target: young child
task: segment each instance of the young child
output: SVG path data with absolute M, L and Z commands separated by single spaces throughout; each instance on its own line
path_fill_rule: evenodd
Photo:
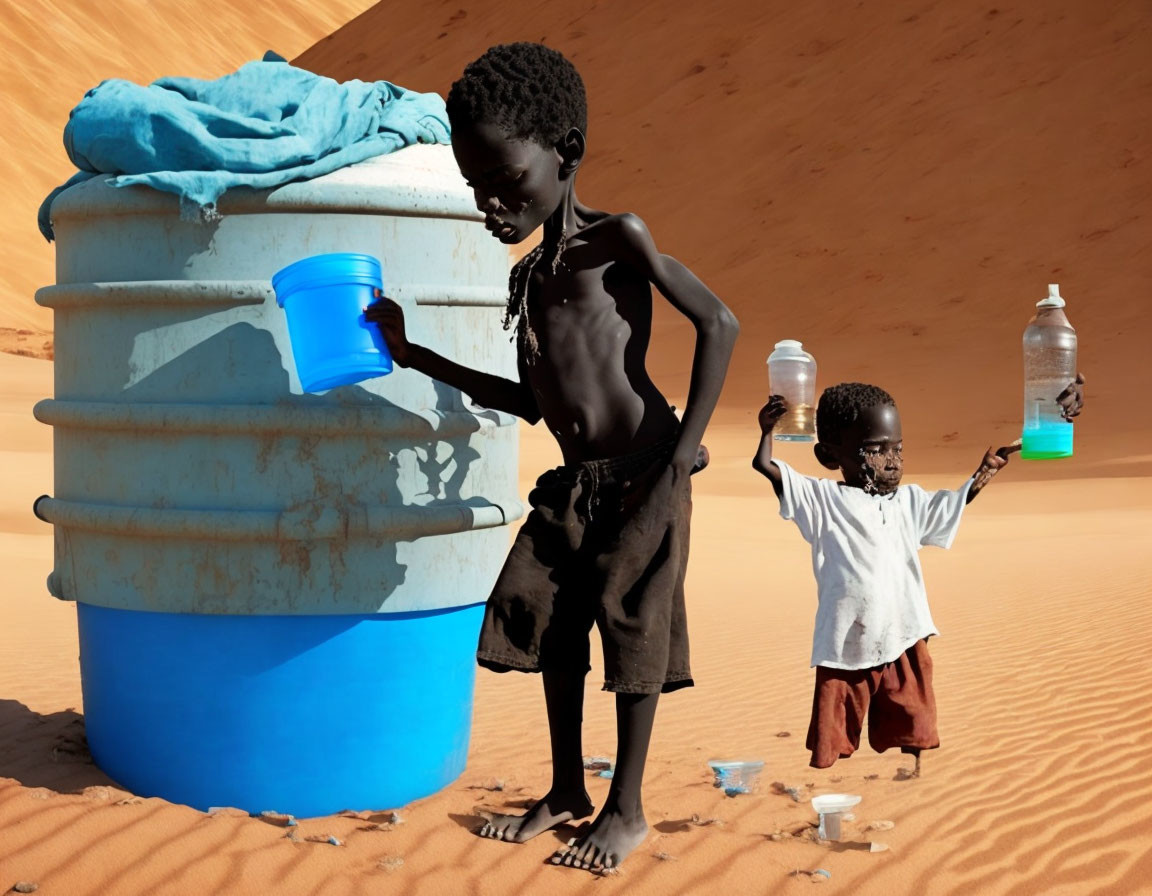
M 542 672 L 554 769 L 551 788 L 524 816 L 496 815 L 479 830 L 482 836 L 520 843 L 563 823 L 591 816 L 594 808 L 585 789 L 581 735 L 584 682 L 589 666 L 589 630 L 600 627 L 607 690 L 616 692 L 618 747 L 614 776 L 605 805 L 586 832 L 552 857 L 552 862 L 594 870 L 615 868 L 647 835 L 640 788 L 659 693 L 691 685 L 683 587 L 688 552 L 690 481 L 707 422 L 717 402 L 739 325 L 729 310 L 682 264 L 659 252 L 640 217 L 596 211 L 577 200 L 573 182 L 586 152 L 586 96 L 580 74 L 560 53 L 538 44 L 518 43 L 493 47 L 467 67 L 446 98 L 455 157 L 493 236 L 507 245 L 521 242 L 542 225 L 543 241 L 512 269 L 505 327 L 515 322 L 519 381 L 467 369 L 406 338 L 401 307 L 383 297 L 370 308 L 367 317 L 380 325 L 395 361 L 462 390 L 481 406 L 513 413 L 533 424 L 542 418 L 558 442 L 565 464 L 542 475 L 528 498 L 531 508 L 488 601 L 477 652 L 478 664 L 497 671 Z M 679 420 L 644 368 L 651 327 L 653 285 L 697 330 L 696 346 L 686 407 Z
M 975 474 L 957 490 L 928 492 L 916 485 L 901 485 L 903 447 L 899 413 L 891 396 L 876 386 L 845 382 L 824 391 L 817 406 L 815 456 L 824 467 L 842 472 L 842 482 L 803 476 L 772 456 L 773 429 L 788 408 L 783 398 L 773 395 L 758 416 L 762 435 L 752 466 L 772 482 L 783 518 L 793 520 L 811 546 L 819 597 L 811 662 L 816 668 L 815 690 L 806 746 L 811 752 L 810 766 L 824 769 L 857 750 L 866 716 L 871 747 L 879 753 L 893 746 L 916 757 L 912 777 L 920 776 L 920 750 L 939 747 L 928 638 L 938 633 L 930 615 L 918 555 L 921 546 L 951 547 L 964 509 L 1019 448 L 1018 443 L 987 452 Z M 1082 376 L 1058 397 L 1066 419 L 1078 415 L 1082 402 Z

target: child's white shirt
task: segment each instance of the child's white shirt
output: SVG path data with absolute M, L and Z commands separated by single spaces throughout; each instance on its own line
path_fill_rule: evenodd
M 918 551 L 925 544 L 949 549 L 957 533 L 972 478 L 957 490 L 929 492 L 914 484 L 901 486 L 884 497 L 828 479 L 803 476 L 782 461 L 774 460 L 781 473 L 780 515 L 794 521 L 812 548 L 813 569 L 819 590 L 811 664 L 841 669 L 866 669 L 895 660 L 919 639 L 938 634 L 929 610 Z

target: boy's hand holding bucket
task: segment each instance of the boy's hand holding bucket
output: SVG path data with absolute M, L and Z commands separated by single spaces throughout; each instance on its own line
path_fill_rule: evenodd
M 365 309 L 365 320 L 379 327 L 394 362 L 401 367 L 409 367 L 410 344 L 407 340 L 403 310 L 399 304 L 384 295 L 380 288 L 373 289 L 374 302 Z

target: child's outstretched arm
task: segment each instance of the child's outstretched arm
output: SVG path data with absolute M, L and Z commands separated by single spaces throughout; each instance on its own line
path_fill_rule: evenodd
M 737 320 L 730 310 L 683 264 L 658 251 L 644 222 L 633 214 L 624 214 L 617 217 L 623 251 L 627 261 L 646 277 L 669 302 L 692 322 L 697 334 L 690 384 L 677 444 L 673 454 L 672 467 L 681 474 L 688 475 L 694 465 L 707 423 L 718 401 L 739 327 Z
M 967 495 L 966 503 L 970 503 L 1001 469 L 1007 465 L 1010 455 L 1021 450 L 1022 445 L 1019 439 L 1011 444 L 995 450 L 989 448 L 975 474 Z
M 771 395 L 768 402 L 759 412 L 758 421 L 762 434 L 759 446 L 752 462 L 753 468 L 769 479 L 772 484 L 777 497 L 781 497 L 783 488 L 780 468 L 772 461 L 772 445 L 774 428 L 779 419 L 787 413 L 788 407 L 786 400 L 780 395 Z
M 1022 444 L 1021 440 L 1017 440 L 1011 444 L 1000 448 L 994 451 L 990 448 L 976 472 L 965 503 L 970 503 L 988 483 L 1007 463 L 1011 454 L 1021 450 Z M 1056 400 L 1061 406 L 1061 413 L 1065 420 L 1070 423 L 1080 414 L 1084 403 L 1083 388 L 1085 381 L 1083 373 L 1077 373 L 1076 378 L 1060 394 Z
M 534 425 L 542 416 L 525 375 L 522 359 L 518 362 L 520 382 L 477 371 L 451 361 L 425 347 L 411 343 L 406 336 L 403 310 L 399 305 L 376 290 L 377 300 L 365 310 L 365 319 L 379 326 L 395 363 L 402 367 L 411 367 L 432 378 L 454 387 L 468 394 L 474 402 L 484 407 L 513 414 Z

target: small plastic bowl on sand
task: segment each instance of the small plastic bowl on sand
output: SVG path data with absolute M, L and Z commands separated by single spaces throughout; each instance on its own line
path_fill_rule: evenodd
M 811 799 L 812 808 L 819 814 L 827 814 L 834 813 L 843 814 L 861 802 L 862 797 L 858 795 L 838 793 L 815 796 Z
M 714 786 L 723 789 L 727 795 L 732 796 L 751 792 L 755 788 L 758 777 L 764 766 L 764 762 L 759 760 L 709 760 L 708 765 L 715 775 Z

